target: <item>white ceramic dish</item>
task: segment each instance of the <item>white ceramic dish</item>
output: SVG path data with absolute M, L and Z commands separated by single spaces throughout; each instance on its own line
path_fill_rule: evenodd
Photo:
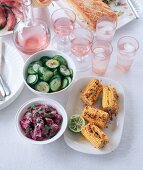
M 0 110 L 6 107 L 10 104 L 18 97 L 22 90 L 24 86 L 24 84 L 22 74 L 22 70 L 24 63 L 23 59 L 22 58 L 16 49 L 15 49 L 11 46 L 7 44 L 4 44 L 5 49 L 3 51 L 4 58 L 2 72 L 3 77 L 6 82 L 10 88 L 11 92 L 11 95 L 6 97 L 4 101 L 0 101 Z
M 81 114 L 83 109 L 83 104 L 80 99 L 81 89 L 82 91 L 91 79 L 97 79 L 102 80 L 103 84 L 106 85 L 112 84 L 117 90 L 119 97 L 120 102 L 119 103 L 119 112 L 118 114 L 108 126 L 108 128 L 104 129 L 104 132 L 108 135 L 109 139 L 110 142 L 103 148 L 99 150 L 95 148 L 79 133 L 74 133 L 72 132 L 67 128 L 64 134 L 64 138 L 67 145 L 73 149 L 77 151 L 89 154 L 101 155 L 109 153 L 115 150 L 118 146 L 120 142 L 122 134 L 124 121 L 125 114 L 124 105 L 124 91 L 121 85 L 117 82 L 113 80 L 106 78 L 101 77 L 97 77 L 93 76 L 94 77 L 89 77 L 81 78 L 76 81 L 75 82 L 72 87 L 71 90 L 72 93 L 68 93 L 70 94 L 66 108 L 67 109 L 68 119 L 71 115 L 76 114 Z M 98 102 L 96 105 L 97 107 L 102 104 L 101 103 L 100 101 L 100 105 Z
M 13 33 L 13 31 L 7 31 L 6 26 L 4 29 L 0 30 L 0 36 L 3 36 L 8 35 Z
M 67 126 L 67 115 L 64 108 L 57 102 L 54 100 L 47 98 L 46 99 L 40 98 L 35 98 L 37 99 L 33 99 L 27 102 L 21 106 L 21 107 L 18 111 L 16 117 L 16 128 L 18 132 L 18 133 L 25 142 L 28 142 L 32 144 L 46 144 L 51 143 L 55 141 L 59 138 L 61 137 L 65 130 Z M 36 141 L 29 138 L 24 135 L 24 132 L 21 127 L 19 121 L 20 123 L 20 121 L 27 110 L 29 106 L 30 107 L 33 104 L 42 104 L 40 103 L 45 104 L 46 104 L 51 106 L 55 108 L 58 112 L 58 113 L 62 115 L 63 119 L 61 127 L 59 131 L 53 138 L 42 141 Z
M 118 29 L 122 27 L 127 24 L 136 19 L 136 17 L 133 12 L 131 8 L 127 2 L 127 0 L 124 0 L 124 2 L 128 5 L 124 6 L 115 6 L 114 3 L 111 5 L 111 7 L 114 11 L 118 11 L 118 12 L 120 11 L 124 13 L 118 18 L 117 26 L 117 30 Z M 64 0 L 62 1 L 57 1 L 57 4 L 62 8 L 70 8 L 70 7 L 66 2 L 65 4 Z M 77 23 L 82 26 L 85 27 L 86 27 L 83 21 L 79 20 L 77 16 Z M 138 13 L 142 12 L 140 10 L 142 9 L 139 9 Z
M 27 61 L 25 63 L 23 70 L 23 78 L 26 85 L 32 92 L 38 95 L 50 95 L 57 94 L 61 93 L 70 87 L 74 80 L 76 75 L 76 68 L 74 63 L 70 57 L 65 54 L 55 50 L 47 50 L 39 52 L 38 52 L 33 55 L 27 59 Z M 31 62 L 39 60 L 42 56 L 50 56 L 48 57 L 52 56 L 51 57 L 55 55 L 60 55 L 62 56 L 67 60 L 69 68 L 72 68 L 73 70 L 73 76 L 72 81 L 65 89 L 55 92 L 51 93 L 47 93 L 39 92 L 33 89 L 28 85 L 26 81 L 27 73 L 27 69 L 29 65 Z

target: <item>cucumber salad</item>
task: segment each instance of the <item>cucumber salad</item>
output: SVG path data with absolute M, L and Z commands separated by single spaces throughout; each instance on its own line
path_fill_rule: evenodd
M 52 57 L 44 56 L 42 57 L 37 61 L 32 62 L 28 67 L 27 72 L 27 76 L 26 80 L 29 85 L 34 89 L 40 92 L 50 93 L 59 91 L 67 87 L 72 81 L 73 75 L 73 71 L 72 69 L 68 67 L 68 65 L 67 61 L 63 57 L 59 55 L 56 55 Z

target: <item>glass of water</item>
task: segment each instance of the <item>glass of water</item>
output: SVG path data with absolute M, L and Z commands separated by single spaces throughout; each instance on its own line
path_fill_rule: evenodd
M 120 38 L 117 45 L 117 66 L 121 71 L 125 72 L 129 70 L 133 62 L 137 51 L 139 47 L 139 42 L 134 38 L 129 36 L 125 36 L 125 37 Z
M 92 68 L 93 72 L 97 74 L 98 75 L 104 75 L 107 69 L 110 59 L 110 57 L 112 53 L 113 49 L 111 43 L 106 41 L 101 40 L 97 40 L 97 42 L 96 40 L 92 46 L 92 54 L 93 52 L 92 61 Z
M 116 20 L 110 17 L 106 16 L 103 17 L 102 17 L 97 21 L 96 30 L 96 39 L 99 40 L 103 40 L 111 42 L 114 36 L 116 30 L 117 24 Z

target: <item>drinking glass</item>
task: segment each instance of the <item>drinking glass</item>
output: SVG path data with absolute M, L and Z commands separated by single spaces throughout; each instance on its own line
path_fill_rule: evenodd
M 97 20 L 96 31 L 96 39 L 99 40 L 104 40 L 110 42 L 111 42 L 114 36 L 116 30 L 117 24 L 116 20 L 110 17 L 106 16 L 99 18 L 98 22 Z
M 132 65 L 133 62 L 137 51 L 139 47 L 139 43 L 138 42 L 135 38 L 129 36 L 125 36 L 121 38 L 120 38 L 117 45 L 117 66 L 120 70 L 125 72 L 129 70 Z
M 43 21 L 34 19 L 33 16 L 33 11 L 31 5 L 31 0 L 22 0 L 23 2 L 23 7 L 24 21 L 21 21 L 15 26 L 14 33 L 13 37 L 14 43 L 18 50 L 25 54 L 30 55 L 36 52 L 43 50 L 48 47 L 50 40 L 50 32 L 46 25 Z
M 72 54 L 71 56 L 73 59 L 76 65 L 77 69 L 77 71 L 85 71 L 89 69 L 90 67 L 91 69 L 91 59 L 88 55 L 90 51 L 94 36 L 93 38 L 93 33 L 88 30 L 83 28 L 77 28 L 71 33 L 70 37 L 71 43 L 71 50 Z
M 110 57 L 112 53 L 113 49 L 111 43 L 106 41 L 100 40 L 98 40 L 94 42 L 92 46 L 92 54 L 93 52 L 92 61 L 92 68 L 93 72 L 99 75 L 104 75 L 107 69 L 109 63 Z
M 70 33 L 74 30 L 74 26 L 76 18 L 76 17 L 75 13 L 71 10 L 64 8 L 63 9 L 59 9 L 54 12 L 51 17 L 53 25 L 54 31 L 56 34 L 53 39 L 52 42 L 53 40 L 53 46 L 57 49 L 61 51 L 66 52 L 70 50 L 70 42 L 69 37 Z

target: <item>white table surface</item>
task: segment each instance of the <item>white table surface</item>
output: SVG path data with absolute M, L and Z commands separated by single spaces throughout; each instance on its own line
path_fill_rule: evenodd
M 114 152 L 103 156 L 89 155 L 83 154 L 75 151 L 68 147 L 65 143 L 63 137 L 54 143 L 48 145 L 38 146 L 25 143 L 18 135 L 15 128 L 15 116 L 18 109 L 23 103 L 32 98 L 37 97 L 33 94 L 25 87 L 20 96 L 9 106 L 5 109 L 0 112 L 0 170 L 82 170 L 97 170 L 143 170 L 143 160 L 142 162 L 143 154 L 143 131 L 142 133 L 143 125 L 143 103 L 142 99 L 143 93 L 143 29 L 143 18 L 136 20 L 124 27 L 117 31 L 113 42 L 114 50 L 110 64 L 107 72 L 105 76 L 116 80 L 123 85 L 125 91 L 126 103 L 125 101 L 126 107 L 125 105 L 126 114 L 123 133 L 120 145 Z M 116 63 L 116 48 L 117 40 L 124 35 L 128 35 L 136 37 L 139 41 L 140 45 L 140 49 L 138 53 L 134 64 L 131 70 L 127 73 L 122 73 L 116 69 L 115 65 Z M 65 93 L 65 97 L 61 96 L 57 96 L 55 99 L 65 106 L 68 95 Z M 12 44 L 11 35 L 4 38 L 5 42 Z M 85 73 L 77 75 L 82 76 L 94 74 L 89 72 Z

